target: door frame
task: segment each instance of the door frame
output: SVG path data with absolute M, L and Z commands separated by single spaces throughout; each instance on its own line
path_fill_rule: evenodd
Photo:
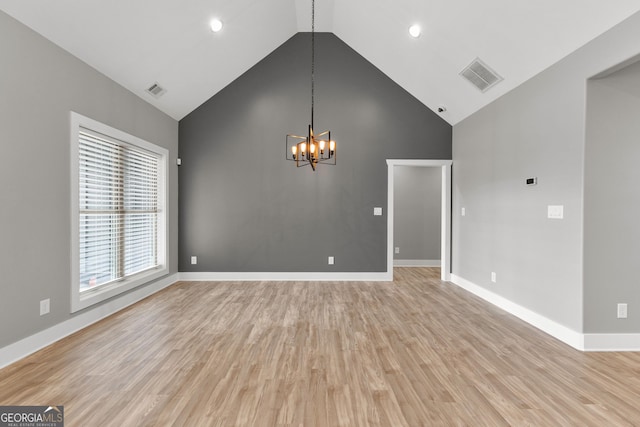
M 441 182 L 441 280 L 446 281 L 450 281 L 451 275 L 451 180 L 452 160 L 401 159 L 387 159 L 386 162 L 388 166 L 388 191 L 387 198 L 388 202 L 387 211 L 387 274 L 388 280 L 392 281 L 393 277 L 394 215 L 394 166 L 437 167 L 441 168 L 442 177 Z

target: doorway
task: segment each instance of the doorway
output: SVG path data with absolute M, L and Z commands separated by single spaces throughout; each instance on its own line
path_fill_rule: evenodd
M 388 177 L 387 236 L 387 272 L 388 280 L 393 280 L 394 238 L 394 168 L 398 166 L 406 166 L 440 168 L 442 173 L 441 186 L 441 247 L 440 254 L 441 280 L 446 281 L 450 281 L 451 267 L 451 228 L 450 224 L 451 218 L 451 174 L 452 160 L 431 160 L 409 159 L 387 159 L 388 171 Z

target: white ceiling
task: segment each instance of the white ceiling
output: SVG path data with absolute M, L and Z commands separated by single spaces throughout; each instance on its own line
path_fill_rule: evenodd
M 316 31 L 332 32 L 434 111 L 441 105 L 448 109 L 441 116 L 453 125 L 639 10 L 640 0 L 375 0 L 316 0 Z M 266 56 L 298 31 L 310 31 L 311 0 L 0 0 L 0 9 L 17 19 L 177 120 L 188 114 Z M 459 76 L 459 72 L 478 56 L 502 76 L 505 80 L 483 94 Z M 168 91 L 158 100 L 144 92 L 155 81 Z M 211 33 L 207 24 L 213 16 L 224 21 L 223 31 Z M 408 26 L 418 22 L 423 28 L 423 35 L 415 40 L 408 35 Z

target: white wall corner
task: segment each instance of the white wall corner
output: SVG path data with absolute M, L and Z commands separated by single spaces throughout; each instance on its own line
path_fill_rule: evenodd
M 0 369 L 28 356 L 33 353 L 105 318 L 177 282 L 179 274 L 171 274 L 149 285 L 144 286 L 92 308 L 69 319 L 0 349 Z
M 451 282 L 492 304 L 517 317 L 544 332 L 578 350 L 585 351 L 584 335 L 554 321 L 488 290 L 465 279 L 454 274 L 451 274 Z

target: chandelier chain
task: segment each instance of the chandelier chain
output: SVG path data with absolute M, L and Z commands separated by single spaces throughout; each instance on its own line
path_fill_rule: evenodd
M 315 69 L 315 0 L 312 0 L 312 8 L 311 15 L 312 19 L 311 26 L 312 31 L 311 32 L 311 57 L 312 55 L 311 62 L 311 127 L 313 130 L 314 105 L 314 101 Z

